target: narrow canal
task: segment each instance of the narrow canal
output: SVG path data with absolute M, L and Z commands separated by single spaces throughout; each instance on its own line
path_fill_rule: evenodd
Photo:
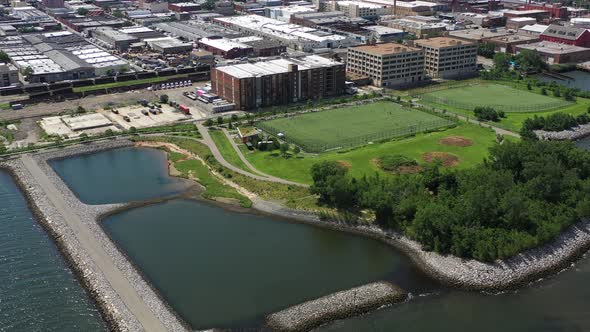
M 52 240 L 37 222 L 29 209 L 23 196 L 8 173 L 0 169 L 0 331 L 12 332 L 29 331 L 89 331 L 105 331 L 105 326 L 96 307 L 79 283 L 60 255 Z

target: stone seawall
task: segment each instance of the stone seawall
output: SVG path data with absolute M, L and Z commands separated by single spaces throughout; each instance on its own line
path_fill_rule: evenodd
M 276 331 L 306 331 L 328 322 L 361 314 L 378 308 L 385 305 L 400 302 L 407 299 L 407 293 L 395 285 L 385 282 L 376 282 L 325 296 L 318 299 L 306 302 L 269 315 L 266 320 L 269 327 Z
M 26 168 L 20 159 L 14 159 L 0 163 L 0 167 L 8 169 L 18 183 L 37 219 L 54 239 L 59 249 L 91 296 L 96 302 L 111 331 L 145 331 L 142 325 L 125 304 L 106 278 L 101 270 L 87 253 L 85 248 L 49 199 L 43 190 Z M 101 216 L 125 207 L 125 204 L 89 205 L 82 203 L 48 164 L 48 160 L 130 146 L 134 144 L 127 140 L 114 140 L 108 142 L 80 145 L 73 148 L 54 150 L 33 156 L 39 166 L 63 196 L 69 208 L 77 214 L 85 225 L 89 228 L 118 269 L 122 272 L 139 296 L 168 331 L 189 331 L 190 329 L 169 307 L 146 281 L 133 265 L 104 232 L 99 223 Z
M 590 124 L 582 124 L 584 125 L 579 125 L 568 130 L 557 131 L 553 131 L 535 130 L 534 132 L 539 139 L 544 140 L 570 140 L 572 141 L 582 139 L 590 136 Z
M 545 245 L 525 251 L 506 260 L 499 260 L 493 263 L 486 263 L 470 259 L 464 259 L 450 255 L 443 255 L 433 252 L 424 251 L 419 243 L 408 238 L 398 233 L 384 230 L 374 226 L 358 226 L 320 220 L 318 216 L 311 212 L 291 210 L 275 203 L 261 200 L 254 200 L 254 207 L 266 213 L 282 216 L 297 222 L 302 222 L 318 226 L 367 236 L 384 242 L 403 252 L 423 271 L 432 277 L 448 285 L 463 289 L 489 291 L 498 291 L 517 288 L 542 277 L 556 273 L 567 267 L 573 262 L 590 249 L 590 220 L 581 221 L 563 231 L 557 238 Z

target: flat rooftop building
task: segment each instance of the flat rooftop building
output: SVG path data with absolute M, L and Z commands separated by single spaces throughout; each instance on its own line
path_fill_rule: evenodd
M 351 45 L 352 41 L 343 36 L 315 29 L 287 23 L 257 15 L 242 15 L 242 16 L 218 18 L 214 19 L 215 22 L 223 26 L 228 27 L 237 31 L 248 33 L 258 36 L 268 38 L 279 41 L 292 48 L 304 51 L 310 51 L 320 48 L 331 48 L 346 47 Z
M 437 38 L 424 39 L 415 41 L 415 45 L 424 49 L 425 65 L 425 71 L 431 78 L 456 78 L 473 76 L 477 71 L 476 63 L 477 57 L 477 44 L 454 38 L 444 37 L 435 37 Z
M 373 85 L 381 87 L 404 87 L 416 84 L 424 79 L 424 51 L 419 48 L 410 47 L 394 43 L 383 43 L 385 44 L 366 45 L 348 48 L 347 57 L 347 75 L 354 79 L 365 77 L 369 78 Z
M 317 99 L 339 95 L 345 92 L 345 71 L 344 64 L 333 60 L 314 55 L 296 59 L 292 58 L 288 59 L 284 58 L 268 61 L 225 66 L 214 68 L 211 74 L 211 80 L 212 92 L 227 100 L 236 104 L 239 109 L 248 110 L 276 105 L 286 104 L 311 99 Z
M 120 31 L 115 30 L 111 28 L 97 28 L 90 33 L 95 38 L 101 41 L 107 45 L 111 48 L 121 51 L 125 51 L 129 49 L 129 46 L 133 43 L 139 42 L 139 39 Z
M 513 35 L 497 37 L 492 38 L 488 39 L 488 42 L 493 43 L 495 46 L 496 51 L 504 53 L 516 53 L 516 46 L 523 44 L 535 43 L 540 39 L 536 36 L 524 35 L 520 35 L 516 34 L 518 35 Z
M 422 38 L 434 35 L 438 35 L 446 31 L 447 24 L 441 22 L 435 23 L 426 22 L 408 17 L 408 18 L 397 19 L 382 21 L 383 24 L 386 24 L 390 27 L 401 30 L 407 33 L 409 33 L 419 38 Z
M 175 38 L 169 37 L 158 38 L 146 39 L 144 40 L 151 49 L 157 52 L 164 54 L 189 53 L 193 48 L 193 43 L 185 43 Z
M 549 64 L 572 63 L 580 63 L 590 60 L 590 49 L 573 45 L 564 44 L 545 41 L 542 41 L 537 43 L 524 44 L 516 46 L 516 52 L 519 53 L 523 50 L 530 50 L 538 52 L 543 59 Z
M 213 39 L 209 38 L 202 38 L 198 43 L 200 48 L 204 49 L 211 52 L 215 55 L 221 56 L 227 59 L 232 59 L 240 57 L 247 57 L 253 53 L 252 47 L 246 44 L 237 41 L 224 38 L 217 38 Z
M 491 38 L 506 36 L 514 34 L 515 33 L 503 28 L 495 29 L 483 28 L 478 29 L 469 29 L 453 31 L 448 32 L 450 37 L 476 43 L 481 43 Z

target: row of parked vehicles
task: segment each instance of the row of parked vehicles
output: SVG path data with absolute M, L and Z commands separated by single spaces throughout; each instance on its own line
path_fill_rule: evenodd
M 149 90 L 161 90 L 172 89 L 182 87 L 192 86 L 192 81 L 190 80 L 186 80 L 184 81 L 170 82 L 166 83 L 156 84 L 154 86 L 146 88 Z

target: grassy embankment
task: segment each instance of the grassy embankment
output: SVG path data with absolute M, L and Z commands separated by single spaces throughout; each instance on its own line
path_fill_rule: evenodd
M 226 161 L 235 166 L 243 170 L 248 172 L 252 172 L 243 161 L 242 161 L 226 136 L 221 130 L 210 130 L 210 135 L 212 139 L 218 148 L 220 152 Z
M 308 188 L 293 186 L 265 181 L 256 180 L 232 171 L 219 164 L 212 155 L 208 147 L 200 142 L 179 137 L 153 137 L 141 137 L 136 140 L 165 142 L 174 144 L 181 148 L 197 155 L 206 161 L 207 165 L 230 181 L 266 200 L 277 201 L 283 203 L 290 208 L 312 210 L 316 211 L 325 209 L 316 206 L 316 197 L 310 194 Z M 237 198 L 236 194 L 242 197 L 236 190 L 228 186 L 223 185 L 202 163 L 192 160 L 176 162 L 175 167 L 181 172 L 188 175 L 190 170 L 195 177 L 199 178 L 199 182 L 206 186 L 209 192 L 209 198 L 218 197 Z M 219 188 L 220 184 L 224 188 Z
M 414 159 L 423 164 L 422 154 L 429 152 L 445 152 L 456 156 L 460 159 L 457 168 L 468 168 L 482 162 L 488 154 L 488 148 L 495 144 L 496 136 L 492 130 L 469 124 L 462 124 L 454 128 L 438 132 L 419 134 L 413 137 L 373 144 L 342 152 L 328 152 L 317 155 L 303 154 L 296 156 L 291 155 L 285 159 L 278 151 L 266 152 L 260 151 L 250 152 L 242 144 L 240 147 L 248 160 L 258 169 L 265 173 L 297 182 L 311 184 L 310 170 L 313 164 L 323 160 L 333 160 L 338 161 L 350 168 L 350 174 L 357 177 L 377 172 L 384 173 L 374 161 L 382 156 L 395 154 Z M 441 139 L 450 136 L 460 136 L 471 140 L 474 144 L 465 147 L 446 145 L 439 143 Z

